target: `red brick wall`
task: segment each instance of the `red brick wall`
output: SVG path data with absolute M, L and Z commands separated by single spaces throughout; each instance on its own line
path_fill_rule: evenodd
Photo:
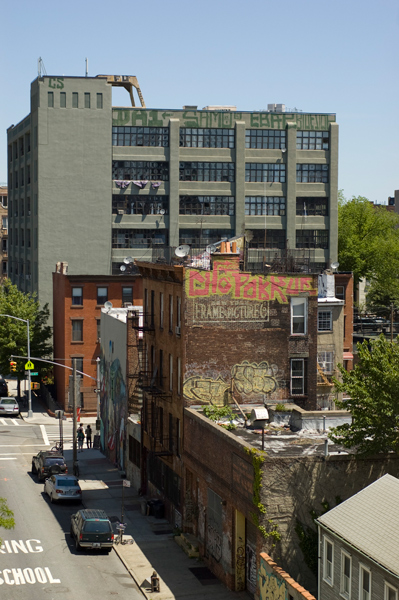
M 335 286 L 344 286 L 345 288 L 344 322 L 344 352 L 353 352 L 353 303 L 354 299 L 353 276 L 351 273 L 337 273 L 335 276 Z M 350 370 L 353 368 L 353 360 L 348 360 L 347 365 L 347 369 Z

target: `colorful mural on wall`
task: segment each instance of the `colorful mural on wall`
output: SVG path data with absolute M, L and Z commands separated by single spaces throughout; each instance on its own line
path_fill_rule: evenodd
M 227 382 L 220 377 L 216 379 L 195 375 L 188 378 L 183 385 L 183 393 L 186 399 L 192 400 L 194 402 L 205 402 L 217 406 L 223 406 L 230 402 L 228 394 L 231 387 L 244 396 L 255 396 L 270 393 L 276 390 L 278 385 L 275 376 L 278 369 L 275 366 L 271 367 L 265 360 L 260 363 L 251 363 L 248 361 L 244 361 L 231 367 L 231 380 Z
M 106 362 L 102 353 L 100 365 L 101 381 L 101 418 L 103 427 L 102 436 L 102 444 L 108 456 L 117 463 L 123 469 L 125 465 L 124 447 L 125 429 L 125 419 L 127 418 L 126 393 L 126 388 L 120 364 L 119 359 L 115 359 L 112 363 Z
M 258 573 L 258 578 L 259 600 L 286 600 L 287 596 L 286 587 L 285 582 L 266 570 L 266 566 L 267 564 L 261 556 L 260 567 Z
M 202 271 L 194 269 L 188 269 L 185 273 L 185 289 L 187 298 L 194 299 L 215 296 L 227 296 L 233 299 L 242 299 L 260 302 L 271 301 L 276 301 L 281 304 L 288 304 L 290 297 L 307 293 L 311 296 L 317 296 L 318 291 L 312 276 L 303 276 L 253 275 L 249 273 L 241 272 L 230 262 L 218 261 L 213 271 Z

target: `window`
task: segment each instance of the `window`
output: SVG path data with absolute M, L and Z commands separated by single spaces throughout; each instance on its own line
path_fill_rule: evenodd
M 100 342 L 101 338 L 101 319 L 96 319 L 97 338 L 97 342 Z
M 371 571 L 363 565 L 360 565 L 359 588 L 359 600 L 371 600 Z
M 31 248 L 31 231 L 30 229 L 26 229 L 26 243 L 28 248 Z
M 222 238 L 231 238 L 234 234 L 233 230 L 219 229 L 202 229 L 198 228 L 196 229 L 180 229 L 179 234 L 179 244 L 187 244 L 201 247 L 216 243 Z
M 169 295 L 169 332 L 172 333 L 173 331 L 173 295 Z
M 85 92 L 84 95 L 84 107 L 86 108 L 90 108 L 90 103 L 91 105 L 90 98 L 90 93 Z
M 119 127 L 112 127 L 112 145 L 117 146 L 131 146 L 164 147 L 169 147 L 169 129 L 166 127 Z
M 296 142 L 296 148 L 299 150 L 329 150 L 329 131 L 297 131 Z
M 112 232 L 112 248 L 135 248 L 142 249 L 155 247 L 157 248 L 169 245 L 168 244 L 168 231 L 163 229 L 159 230 L 155 229 L 114 229 Z
M 2 247 L 1 245 L 2 253 L 6 255 L 8 250 L 8 239 L 6 238 L 2 238 L 1 243 L 2 241 Z
M 72 341 L 75 342 L 82 342 L 83 340 L 83 320 L 72 320 Z
M 48 92 L 48 107 L 54 107 L 54 93 L 52 92 Z
M 332 331 L 332 311 L 318 311 L 318 331 Z
M 169 181 L 169 163 L 166 161 L 112 161 L 112 176 L 113 180 L 152 180 Z
M 207 520 L 208 526 L 213 531 L 215 536 L 218 536 L 221 541 L 223 538 L 223 529 L 222 498 L 211 489 L 208 486 L 207 495 Z M 220 560 L 221 548 L 216 544 L 212 544 L 207 547 L 208 552 L 218 560 Z
M 285 249 L 286 245 L 286 229 L 265 229 L 259 230 L 251 229 L 253 236 L 251 240 L 247 245 L 251 248 L 260 248 L 281 249 Z
M 30 142 L 30 133 L 27 133 L 26 136 L 26 144 L 27 152 L 29 153 L 31 149 Z
M 307 392 L 307 360 L 302 358 L 298 359 L 291 359 L 291 395 L 305 395 Z
M 102 109 L 103 107 L 103 94 L 101 93 L 97 93 L 97 109 Z
M 19 153 L 21 157 L 24 156 L 24 138 L 22 137 L 20 138 L 19 139 Z
M 245 182 L 277 182 L 284 183 L 286 175 L 286 168 L 285 164 L 273 163 L 246 163 L 245 168 Z
M 180 419 L 178 418 L 176 418 L 176 452 L 177 456 L 180 456 Z
M 203 181 L 226 182 L 235 182 L 235 164 L 226 162 L 180 162 L 179 171 L 179 181 Z
M 341 574 L 340 589 L 341 595 L 348 599 L 351 597 L 351 573 L 352 561 L 351 556 L 346 553 L 347 552 L 341 551 Z
M 332 586 L 333 584 L 333 578 L 334 556 L 334 546 L 332 542 L 325 537 L 324 538 L 324 552 L 323 575 L 323 579 Z
M 322 164 L 296 164 L 296 181 L 304 183 L 328 183 L 329 179 L 329 169 L 328 165 Z
M 76 370 L 81 372 L 85 372 L 83 370 L 83 357 L 73 357 L 75 360 Z M 81 373 L 77 373 L 78 377 L 82 377 Z
M 150 325 L 153 329 L 154 325 L 155 307 L 155 291 L 153 290 L 151 290 L 150 295 Z
M 159 419 L 159 441 L 162 446 L 164 440 L 163 439 L 164 428 L 163 415 L 163 407 L 159 407 L 158 409 Z
M 31 182 L 31 172 L 30 165 L 27 165 L 26 169 L 27 175 L 27 184 L 30 184 Z
M 261 196 L 245 196 L 245 214 L 252 216 L 285 216 L 286 212 L 286 197 Z
M 147 324 L 148 324 L 148 290 L 146 287 L 144 290 L 144 323 Z
M 169 451 L 172 452 L 173 452 L 173 416 L 170 412 L 169 414 Z
M 163 329 L 164 323 L 164 296 L 162 292 L 160 292 L 160 297 L 159 312 L 160 310 L 159 317 L 159 325 L 161 329 Z
M 251 130 L 246 130 L 245 135 L 245 142 L 246 148 L 259 149 L 286 149 L 286 132 L 279 130 L 269 130 L 253 129 Z
M 21 247 L 24 247 L 25 245 L 25 230 L 21 228 L 20 231 L 20 243 Z
M 307 299 L 299 297 L 300 298 L 291 298 L 291 334 L 295 335 L 307 333 Z
M 140 467 L 141 459 L 141 449 L 140 442 L 138 441 L 130 435 L 129 436 L 129 461 L 131 462 L 138 467 Z
M 398 590 L 386 582 L 384 584 L 384 600 L 398 600 Z
M 108 288 L 106 287 L 98 287 L 97 290 L 97 305 L 102 305 L 106 303 L 108 299 Z
M 328 216 L 328 198 L 312 197 L 296 197 L 296 216 Z
M 72 287 L 72 305 L 76 306 L 79 305 L 79 306 L 83 305 L 83 288 L 81 287 Z
M 173 355 L 169 354 L 169 391 L 173 391 Z
M 66 92 L 60 92 L 60 108 L 66 108 Z
M 177 394 L 180 395 L 181 393 L 181 360 L 179 356 L 177 359 Z
M 7 230 L 8 228 L 8 216 L 2 216 L 2 228 L 3 230 Z
M 179 139 L 181 147 L 215 148 L 234 148 L 235 137 L 235 133 L 234 129 L 204 128 L 180 128 L 180 137 Z
M 157 215 L 168 214 L 169 202 L 169 196 L 155 196 L 149 195 L 143 196 L 141 195 L 137 196 L 120 194 L 122 195 L 113 195 L 112 200 L 112 214 L 121 214 L 120 211 L 124 214 L 151 215 Z
M 73 92 L 72 95 L 72 108 L 78 108 L 78 94 L 77 92 Z
M 163 388 L 164 380 L 163 382 L 164 377 L 163 370 L 163 350 L 159 350 L 159 386 Z
M 132 305 L 133 303 L 133 288 L 131 287 L 122 287 L 122 302 L 123 306 L 128 305 Z
M 176 332 L 179 336 L 181 332 L 181 297 L 177 297 L 177 305 L 176 322 L 177 320 Z
M 180 196 L 180 200 L 179 213 L 183 215 L 224 215 L 235 216 L 235 198 L 232 196 Z
M 335 297 L 338 299 L 345 300 L 345 286 L 341 285 L 335 287 Z
M 296 248 L 317 248 L 328 249 L 329 243 L 329 230 L 296 230 Z

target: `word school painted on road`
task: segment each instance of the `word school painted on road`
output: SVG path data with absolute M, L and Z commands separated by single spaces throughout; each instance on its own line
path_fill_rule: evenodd
M 4 585 L 16 585 L 33 584 L 37 583 L 42 584 L 48 583 L 53 584 L 57 584 L 61 583 L 60 579 L 55 578 L 48 567 L 38 567 L 31 568 L 6 568 L 0 571 L 0 586 Z M 17 554 L 21 553 L 26 554 L 35 553 L 33 554 L 44 552 L 40 540 L 34 539 L 28 540 L 4 540 L 0 548 L 0 554 Z

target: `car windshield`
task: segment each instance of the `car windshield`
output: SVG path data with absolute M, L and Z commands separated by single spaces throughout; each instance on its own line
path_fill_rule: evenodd
M 83 529 L 85 532 L 92 533 L 103 533 L 111 531 L 111 527 L 109 521 L 101 520 L 88 520 L 85 524 Z
M 60 458 L 49 458 L 45 460 L 45 464 L 48 465 L 63 465 L 64 463 L 64 461 L 62 457 L 58 457 Z
M 16 404 L 16 403 L 15 399 L 11 398 L 4 398 L 2 399 L 1 399 L 0 403 L 4 405 L 12 405 Z
M 78 483 L 76 479 L 57 479 L 56 482 L 57 487 L 78 487 Z

